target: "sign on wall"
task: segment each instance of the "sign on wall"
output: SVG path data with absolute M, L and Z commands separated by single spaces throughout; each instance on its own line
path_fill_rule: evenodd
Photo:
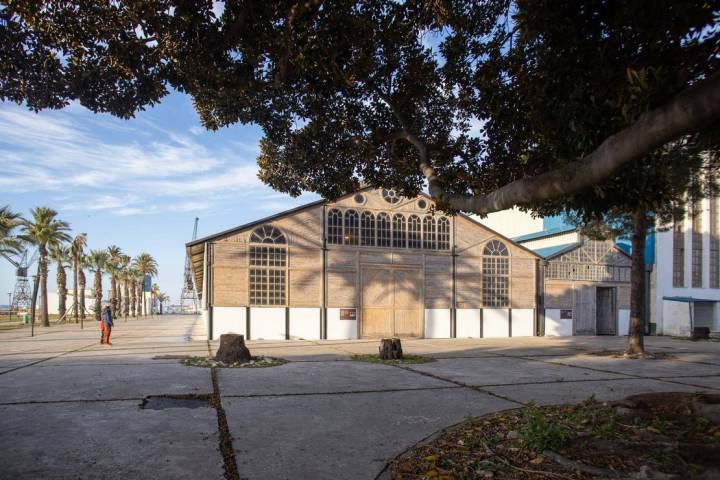
M 571 320 L 573 317 L 573 311 L 570 309 L 561 309 L 560 312 L 560 319 L 567 319 Z
M 339 312 L 340 320 L 356 320 L 357 318 L 357 309 L 353 308 L 341 308 Z

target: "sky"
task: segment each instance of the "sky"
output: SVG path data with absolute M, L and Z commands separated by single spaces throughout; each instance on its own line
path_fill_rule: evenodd
M 203 129 L 188 96 L 173 92 L 158 105 L 138 114 L 132 120 L 122 120 L 107 114 L 95 114 L 74 103 L 62 110 L 35 113 L 12 103 L 0 103 L 0 205 L 7 205 L 27 217 L 32 207 L 47 206 L 59 211 L 58 217 L 70 223 L 73 233 L 87 233 L 89 249 L 101 249 L 114 244 L 133 257 L 144 250 L 155 257 L 159 265 L 159 274 L 155 281 L 174 303 L 179 300 L 185 257 L 184 244 L 191 240 L 194 218 L 199 217 L 198 238 L 319 199 L 315 194 L 305 194 L 295 199 L 272 190 L 258 180 L 256 159 L 261 132 L 255 125 L 237 125 L 214 132 Z M 4 304 L 15 283 L 14 266 L 0 257 L 0 304 Z M 49 291 L 56 291 L 54 267 L 48 277 Z

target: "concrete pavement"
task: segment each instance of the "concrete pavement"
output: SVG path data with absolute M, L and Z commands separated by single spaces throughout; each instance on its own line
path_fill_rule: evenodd
M 521 402 L 558 403 L 583 400 L 593 395 L 600 400 L 614 399 L 641 392 L 684 391 L 720 392 L 720 343 L 683 341 L 660 337 L 647 338 L 648 350 L 672 353 L 673 359 L 642 361 L 587 355 L 589 351 L 623 348 L 624 338 L 604 337 L 422 340 L 403 340 L 405 352 L 434 356 L 437 362 L 396 367 L 349 361 L 353 353 L 375 353 L 376 340 L 344 341 L 247 342 L 253 354 L 283 357 L 291 363 L 266 369 L 221 369 L 213 386 L 210 370 L 180 365 L 176 356 L 213 354 L 218 342 L 206 342 L 199 318 L 188 316 L 168 316 L 117 322 L 111 348 L 99 346 L 97 324 L 91 320 L 82 331 L 75 325 L 37 329 L 38 336 L 31 338 L 27 329 L 0 332 L 0 478 L 223 478 L 223 463 L 233 457 L 219 448 L 225 427 L 231 437 L 239 478 L 263 479 L 286 478 L 373 479 L 394 456 L 436 431 L 472 416 L 520 406 Z M 209 398 L 219 398 L 225 415 L 219 415 Z M 170 395 L 178 398 L 167 406 L 161 397 Z

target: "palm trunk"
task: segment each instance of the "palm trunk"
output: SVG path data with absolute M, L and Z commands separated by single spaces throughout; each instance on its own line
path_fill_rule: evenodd
M 130 283 L 130 314 L 135 317 L 137 317 L 136 312 L 136 291 L 137 287 L 136 282 L 131 280 Z
M 80 318 L 84 321 L 86 317 L 85 312 L 85 298 L 86 278 L 84 272 L 82 268 L 78 268 L 78 280 L 80 287 L 80 292 L 78 296 L 77 310 L 79 310 Z
M 102 273 L 100 270 L 96 270 L 94 274 L 94 294 L 95 298 L 94 313 L 95 320 L 100 321 L 101 319 L 102 297 Z
M 48 271 L 47 260 L 47 252 L 45 246 L 39 246 L 39 253 L 39 289 L 41 306 L 40 315 L 40 319 L 44 327 L 50 327 L 47 300 L 48 299 L 47 292 L 47 275 Z
M 129 292 L 130 294 L 129 287 L 129 281 L 126 279 L 123 280 L 124 294 L 123 313 L 126 318 L 126 320 L 129 315 Z
M 57 262 L 57 268 L 56 277 L 58 293 L 58 310 L 59 318 L 62 319 L 64 318 L 67 312 L 67 308 L 66 304 L 67 298 L 66 275 L 65 269 L 61 262 Z
M 114 275 L 111 275 L 111 286 L 110 291 L 111 299 L 110 297 L 111 310 L 114 318 L 117 316 L 117 303 L 116 292 L 117 294 L 116 285 L 116 279 Z
M 78 259 L 76 255 L 74 255 L 72 260 L 73 278 L 73 316 L 76 324 L 78 323 L 79 317 L 79 307 L 78 284 Z
M 142 283 L 138 281 L 137 286 L 137 291 L 136 296 L 137 294 L 136 316 L 139 317 L 141 316 L 143 312 L 142 307 Z
M 626 354 L 630 355 L 641 354 L 645 353 L 644 344 L 645 282 L 646 284 L 644 256 L 645 258 L 645 244 L 647 232 L 647 217 L 645 212 L 636 212 L 633 216 L 633 222 L 634 230 L 632 236 L 631 296 L 630 303 L 629 335 L 626 350 Z

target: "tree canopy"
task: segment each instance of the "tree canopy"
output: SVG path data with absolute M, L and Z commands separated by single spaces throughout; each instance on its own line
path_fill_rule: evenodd
M 259 159 L 261 180 L 294 196 L 307 189 L 332 199 L 363 184 L 396 188 L 410 197 L 427 185 L 443 209 L 483 213 L 518 205 L 536 209 L 559 209 L 562 205 L 591 206 L 596 210 L 634 206 L 649 194 L 655 200 L 684 185 L 701 167 L 698 152 L 705 151 L 708 168 L 716 169 L 720 102 L 720 21 L 720 1 L 661 0 L 532 2 L 527 0 L 453 1 L 449 0 L 264 2 L 179 0 L 140 0 L 133 2 L 4 1 L 0 6 L 0 97 L 35 109 L 60 108 L 75 100 L 91 110 L 126 117 L 159 101 L 172 89 L 190 94 L 203 124 L 212 130 L 238 122 L 259 124 L 264 132 Z

